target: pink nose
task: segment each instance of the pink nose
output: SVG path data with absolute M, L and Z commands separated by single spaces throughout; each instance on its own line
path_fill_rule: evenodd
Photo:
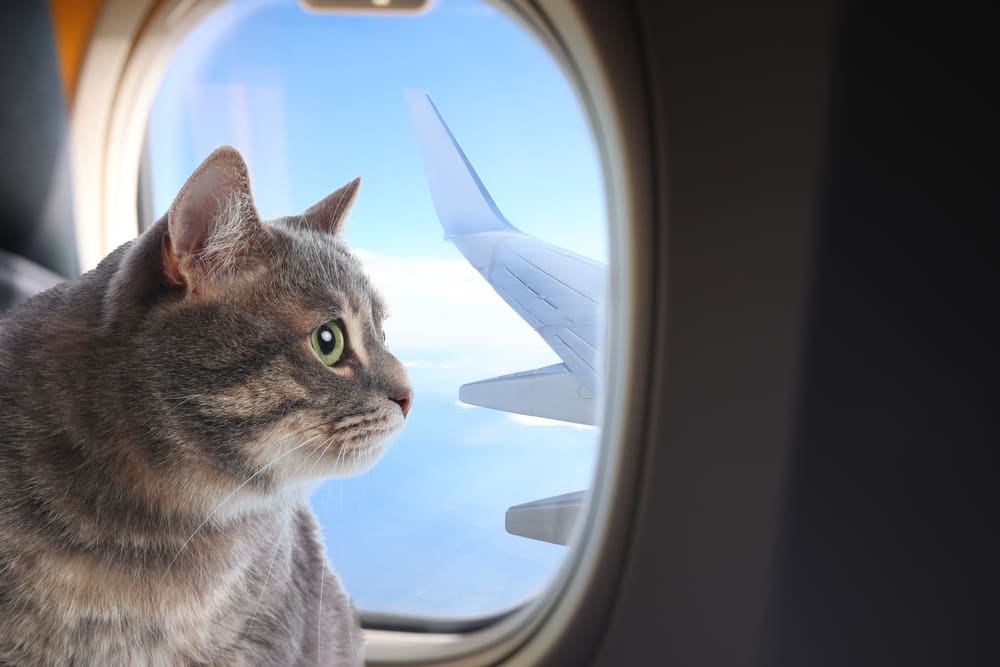
M 407 416 L 411 405 L 413 396 L 411 391 L 405 391 L 396 395 L 390 396 L 390 400 L 391 400 L 399 405 L 405 418 Z

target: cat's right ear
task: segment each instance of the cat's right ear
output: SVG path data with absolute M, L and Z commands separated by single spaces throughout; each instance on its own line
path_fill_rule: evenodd
M 193 173 L 179 192 L 168 213 L 168 232 L 163 241 L 163 265 L 166 276 L 173 282 L 195 290 L 208 281 L 231 277 L 252 262 L 267 234 L 253 203 L 247 167 L 241 155 L 232 147 L 224 146 L 210 154 Z

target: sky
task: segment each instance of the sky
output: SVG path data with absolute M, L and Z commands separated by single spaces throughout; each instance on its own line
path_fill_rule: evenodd
M 568 548 L 506 534 L 503 513 L 512 505 L 590 487 L 600 434 L 594 429 L 463 405 L 457 399 L 461 384 L 559 362 L 553 352 L 495 293 L 444 237 L 435 215 L 402 92 L 406 86 L 428 91 L 504 215 L 523 231 L 602 262 L 607 259 L 603 185 L 594 142 L 577 99 L 555 62 L 531 36 L 504 14 L 478 1 L 440 0 L 418 18 L 310 14 L 290 0 L 238 0 L 220 8 L 185 38 L 165 73 L 150 118 L 148 130 L 155 215 L 162 215 L 193 168 L 219 144 L 235 145 L 248 162 L 257 207 L 265 218 L 297 213 L 356 176 L 362 177 L 361 194 L 349 218 L 345 237 L 390 305 L 385 327 L 389 348 L 406 364 L 417 395 L 405 429 L 374 469 L 355 478 L 328 481 L 311 497 L 332 563 L 360 610 L 446 618 L 472 618 L 509 609 L 541 591 L 565 558 Z

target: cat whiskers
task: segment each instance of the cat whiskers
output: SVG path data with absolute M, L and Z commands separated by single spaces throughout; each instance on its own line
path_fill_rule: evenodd
M 244 641 L 248 636 L 251 631 L 269 582 L 275 560 L 278 552 L 280 548 L 288 538 L 287 531 L 276 544 L 270 560 L 268 568 L 253 612 L 244 635 Z M 313 463 L 306 475 L 307 478 L 332 444 L 334 444 L 332 437 L 330 440 L 319 453 Z M 316 441 L 321 436 L 317 435 L 307 440 L 304 444 L 308 444 Z M 298 434 L 303 432 L 309 428 L 305 428 L 295 433 Z
M 324 581 L 325 581 L 326 567 L 321 568 L 321 578 L 319 590 L 318 604 L 317 653 L 317 660 L 319 662 L 322 648 L 322 633 L 323 625 L 322 604 Z M 331 436 L 328 443 L 323 448 L 318 455 L 306 475 L 307 478 L 319 462 L 329 449 L 335 442 L 335 438 Z M 345 450 L 343 445 L 338 453 L 336 465 L 335 466 L 339 465 L 339 461 Z
M 222 508 L 232 498 L 249 483 L 282 459 L 301 448 L 315 441 L 320 436 L 315 436 L 304 441 L 298 445 L 274 458 L 242 482 L 213 509 L 182 544 L 175 555 L 168 564 L 161 578 L 161 583 L 168 575 L 176 561 L 194 538 L 201 530 Z
M 334 437 L 330 435 L 329 441 L 320 452 L 309 469 L 306 473 L 305 477 L 308 478 L 312 472 L 329 449 L 336 441 Z M 339 464 L 340 456 L 344 450 L 344 446 L 341 446 L 335 466 L 335 467 Z
M 259 594 L 258 599 L 251 617 L 244 634 L 244 641 L 248 638 L 268 585 L 276 557 L 280 548 L 289 537 L 287 529 L 283 534 L 281 539 L 277 541 Z

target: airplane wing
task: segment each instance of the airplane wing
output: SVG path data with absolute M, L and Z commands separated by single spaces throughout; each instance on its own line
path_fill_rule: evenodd
M 451 241 L 513 310 L 532 327 L 559 357 L 563 363 L 463 385 L 458 396 L 463 402 L 516 413 L 594 425 L 598 419 L 595 397 L 599 388 L 597 344 L 601 306 L 606 280 L 606 266 L 521 232 L 505 219 L 427 93 L 407 88 L 404 93 L 415 129 L 434 205 L 447 240 Z
M 505 519 L 506 529 L 508 533 L 555 544 L 568 545 L 572 538 L 577 521 L 588 500 L 589 491 L 577 491 L 561 495 L 542 499 L 510 507 L 506 512 Z

